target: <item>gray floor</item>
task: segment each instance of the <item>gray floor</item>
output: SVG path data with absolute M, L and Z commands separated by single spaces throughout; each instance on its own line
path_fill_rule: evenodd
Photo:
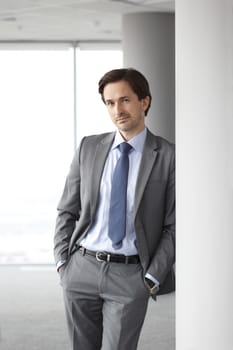
M 52 266 L 0 266 L 0 349 L 3 350 L 69 350 L 68 343 L 66 326 L 62 298 L 62 292 L 57 274 Z M 149 306 L 146 319 L 143 328 L 139 344 L 138 350 L 175 350 L 175 293 L 158 297 L 157 303 L 151 300 Z

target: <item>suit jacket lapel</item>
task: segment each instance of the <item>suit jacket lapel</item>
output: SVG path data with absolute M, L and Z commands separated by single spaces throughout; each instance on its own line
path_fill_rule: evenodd
M 115 132 L 113 132 L 104 137 L 98 145 L 97 144 L 96 150 L 92 172 L 91 194 L 91 216 L 93 219 L 97 204 L 100 185 L 102 174 L 107 156 L 112 145 L 115 136 Z
M 144 192 L 145 187 L 148 181 L 150 174 L 155 163 L 156 158 L 157 156 L 157 152 L 156 150 L 158 147 L 156 140 L 156 138 L 148 129 L 147 131 L 147 135 L 143 152 L 140 166 L 136 185 L 135 196 L 135 217 L 138 210 L 139 205 Z

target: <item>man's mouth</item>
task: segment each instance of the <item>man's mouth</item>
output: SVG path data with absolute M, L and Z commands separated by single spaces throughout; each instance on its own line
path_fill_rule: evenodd
M 124 116 L 118 117 L 116 120 L 116 121 L 122 123 L 120 122 L 124 122 L 128 120 L 129 118 L 128 114 L 126 117 L 126 115 Z

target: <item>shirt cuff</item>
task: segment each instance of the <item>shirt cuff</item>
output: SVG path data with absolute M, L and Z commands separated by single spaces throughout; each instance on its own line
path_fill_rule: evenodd
M 56 267 L 57 271 L 58 271 L 60 267 L 66 263 L 66 260 L 60 260 L 56 265 Z
M 149 279 L 153 282 L 154 282 L 156 286 L 160 286 L 158 285 L 160 284 L 158 280 L 150 274 L 148 273 L 146 273 L 145 277 Z

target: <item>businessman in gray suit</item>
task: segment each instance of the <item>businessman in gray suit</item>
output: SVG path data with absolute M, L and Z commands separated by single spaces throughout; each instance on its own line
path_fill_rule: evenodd
M 54 242 L 55 259 L 60 276 L 63 290 L 71 348 L 75 350 L 135 350 L 146 313 L 149 297 L 156 299 L 157 295 L 173 291 L 175 286 L 173 267 L 175 259 L 175 162 L 174 145 L 161 137 L 153 135 L 145 126 L 145 119 L 151 104 L 151 95 L 149 85 L 145 77 L 138 70 L 130 69 L 116 69 L 106 73 L 99 82 L 99 92 L 113 122 L 117 128 L 116 132 L 84 137 L 73 159 L 62 196 L 59 203 Z

